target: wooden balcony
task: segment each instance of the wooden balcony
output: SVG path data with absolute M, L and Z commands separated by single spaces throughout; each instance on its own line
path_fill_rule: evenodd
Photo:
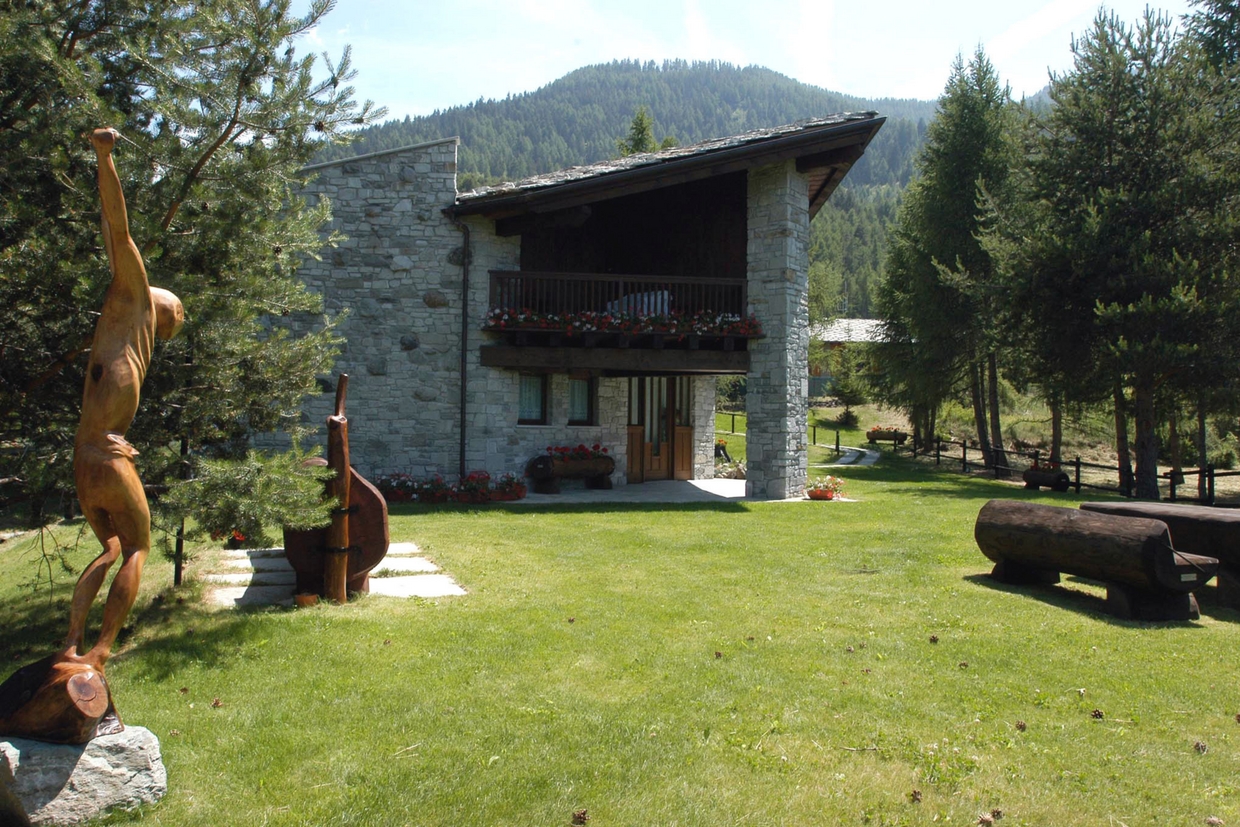
M 645 315 L 670 314 L 691 315 L 706 312 L 723 313 L 745 317 L 747 305 L 747 283 L 742 280 L 713 280 L 691 277 L 529 272 L 525 271 L 490 271 L 490 308 L 526 309 L 541 314 L 576 313 L 584 311 L 641 314 Z
M 745 281 L 666 276 L 644 276 L 516 271 L 490 271 L 489 316 L 483 329 L 501 338 L 480 348 L 483 366 L 558 372 L 586 371 L 598 375 L 687 374 L 744 374 L 749 366 L 748 340 L 763 335 L 755 320 L 746 317 L 747 287 Z

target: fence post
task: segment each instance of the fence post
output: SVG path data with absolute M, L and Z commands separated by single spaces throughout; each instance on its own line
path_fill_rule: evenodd
M 734 411 L 731 415 L 731 431 L 734 435 L 736 432 L 736 415 Z
M 941 438 L 936 437 L 935 452 L 935 463 L 937 467 L 940 464 L 941 456 L 942 441 Z
M 1079 496 L 1081 492 L 1081 459 L 1078 454 L 1074 461 L 1075 469 L 1075 493 Z
M 967 443 L 962 441 L 961 445 L 962 449 L 962 454 L 961 467 L 962 473 L 968 473 L 967 448 Z
M 812 436 L 811 443 L 816 446 L 817 444 L 817 427 L 815 424 L 812 428 Z
M 1176 476 L 1176 472 L 1174 469 L 1167 474 L 1169 486 L 1169 501 L 1176 502 L 1176 489 L 1177 483 Z
M 840 438 L 839 431 L 837 428 L 835 431 L 835 450 L 837 454 L 841 453 L 840 442 Z
M 1210 506 L 1215 504 L 1215 469 L 1212 463 L 1208 463 L 1206 467 L 1207 475 L 1207 502 Z

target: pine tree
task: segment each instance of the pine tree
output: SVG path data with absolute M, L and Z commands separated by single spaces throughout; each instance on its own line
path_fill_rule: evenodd
M 37 518 L 42 503 L 72 497 L 71 458 L 83 381 L 84 354 L 109 273 L 99 234 L 99 208 L 92 154 L 84 135 L 97 126 L 116 126 L 124 137 L 114 154 L 127 199 L 132 234 L 142 250 L 152 283 L 175 291 L 185 303 L 187 323 L 181 336 L 157 350 L 129 438 L 141 448 L 140 474 L 156 492 L 183 479 L 203 460 L 243 458 L 250 433 L 295 426 L 300 402 L 330 365 L 338 341 L 330 322 L 297 339 L 266 323 L 272 317 L 321 312 L 320 303 L 294 276 L 299 262 L 323 246 L 317 231 L 328 217 L 327 205 L 310 209 L 297 194 L 297 172 L 323 146 L 347 139 L 349 129 L 383 113 L 353 102 L 348 52 L 316 81 L 314 56 L 298 56 L 295 41 L 330 11 L 331 0 L 316 0 L 303 18 L 289 15 L 289 0 L 222 0 L 207 5 L 178 0 L 0 1 L 0 323 L 0 440 L 4 445 L 5 501 L 30 500 Z M 298 485 L 287 460 L 269 465 L 254 457 L 236 466 L 239 481 L 272 471 Z M 209 529 L 218 503 L 196 501 L 192 509 Z M 302 493 L 315 489 L 312 477 L 303 477 Z
M 653 128 L 653 119 L 645 106 L 641 106 L 635 113 L 630 124 L 628 137 L 617 140 L 617 149 L 621 157 L 635 154 L 652 152 L 677 146 L 677 140 L 672 136 L 665 136 L 661 142 L 655 140 Z
M 967 64 L 958 56 L 939 104 L 940 114 L 928 127 L 926 144 L 916 161 L 918 176 L 910 185 L 898 216 L 899 228 L 890 244 L 883 310 L 894 331 L 905 331 L 909 340 L 903 344 L 928 353 L 939 368 L 927 374 L 924 357 L 889 370 L 917 372 L 903 381 L 889 376 L 887 388 L 920 388 L 918 406 L 934 405 L 949 396 L 954 385 L 965 387 L 972 402 L 978 439 L 988 466 L 1005 466 L 998 410 L 998 356 L 1003 304 L 995 269 L 989 253 L 978 243 L 984 222 L 978 196 L 1005 197 L 1014 156 L 1014 105 L 986 56 L 979 49 Z M 926 387 L 927 377 L 942 377 L 945 384 L 932 390 Z
M 1135 417 L 1136 494 L 1143 498 L 1158 498 L 1157 398 L 1161 387 L 1193 373 L 1194 366 L 1214 359 L 1206 332 L 1221 325 L 1230 331 L 1240 309 L 1236 280 L 1227 272 L 1228 250 L 1235 247 L 1237 226 L 1233 215 L 1235 127 L 1226 105 L 1202 96 L 1210 88 L 1166 18 L 1150 12 L 1131 29 L 1112 15 L 1100 14 L 1090 32 L 1074 44 L 1075 68 L 1053 80 L 1050 93 L 1055 102 L 1030 158 L 1033 199 L 1042 206 L 1034 232 L 1033 277 L 1043 279 L 1042 304 L 1030 309 L 1037 317 L 1074 326 L 1071 337 L 1081 343 L 1080 359 L 1098 361 L 1104 387 L 1113 388 L 1121 462 L 1126 443 L 1128 388 Z

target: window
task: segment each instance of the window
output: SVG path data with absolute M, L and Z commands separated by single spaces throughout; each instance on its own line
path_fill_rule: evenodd
M 568 420 L 568 425 L 597 425 L 596 410 L 596 382 L 593 377 L 583 379 L 569 379 L 568 399 L 569 403 Z
M 524 375 L 520 375 L 519 393 L 518 424 L 542 425 L 547 423 L 547 410 L 548 384 L 546 375 Z

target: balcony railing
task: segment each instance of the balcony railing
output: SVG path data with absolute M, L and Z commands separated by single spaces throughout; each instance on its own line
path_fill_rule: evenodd
M 591 311 L 601 313 L 625 313 L 644 316 L 676 314 L 689 315 L 708 312 L 745 316 L 747 304 L 747 283 L 742 280 L 712 280 L 690 277 L 620 275 L 515 271 L 490 271 L 489 308 L 522 309 L 541 314 L 581 313 Z

